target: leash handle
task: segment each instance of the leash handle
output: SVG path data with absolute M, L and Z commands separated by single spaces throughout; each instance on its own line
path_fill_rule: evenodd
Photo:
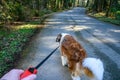
M 37 74 L 37 69 L 33 67 L 31 67 L 27 69 L 21 74 L 20 79 L 20 80 L 32 74 Z

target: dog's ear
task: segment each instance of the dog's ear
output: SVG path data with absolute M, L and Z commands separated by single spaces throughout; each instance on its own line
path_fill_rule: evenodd
M 60 42 L 62 35 L 63 34 L 58 34 L 57 39 L 56 37 L 56 42 Z

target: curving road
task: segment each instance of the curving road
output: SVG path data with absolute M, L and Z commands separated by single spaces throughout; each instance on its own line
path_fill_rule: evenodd
M 52 50 L 56 48 L 58 44 L 55 41 L 56 37 L 58 33 L 66 32 L 74 36 L 81 44 L 86 50 L 87 53 L 89 57 L 94 57 L 99 58 L 103 61 L 105 69 L 104 78 L 103 80 L 120 80 L 120 26 L 117 26 L 103 22 L 97 20 L 87 16 L 85 13 L 85 10 L 86 9 L 77 7 L 78 8 L 73 8 L 72 10 L 64 11 L 65 12 L 56 13 L 50 17 L 45 21 L 45 27 L 38 35 L 34 37 L 32 41 L 24 51 L 25 57 L 21 59 L 18 63 L 17 69 L 18 68 L 26 69 L 29 66 L 33 65 L 33 66 L 37 64 L 45 58 Z M 38 69 L 37 79 L 35 80 L 72 80 L 70 76 L 70 74 L 67 68 L 68 67 L 62 67 L 61 62 L 59 49 Z M 82 77 L 82 80 L 88 80 L 84 77 Z

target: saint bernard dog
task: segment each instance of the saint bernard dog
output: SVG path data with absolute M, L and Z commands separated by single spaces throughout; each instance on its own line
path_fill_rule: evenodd
M 70 34 L 65 33 L 61 33 L 60 35 L 59 33 L 56 39 L 57 40 L 55 41 L 60 43 L 60 49 L 61 55 L 62 65 L 65 66 L 67 65 L 71 73 L 71 76 L 73 80 L 81 80 L 81 76 L 84 74 L 85 75 L 90 79 L 88 80 L 101 80 L 103 79 L 103 75 L 104 71 L 103 64 L 101 60 L 96 58 L 88 58 L 85 50 Z

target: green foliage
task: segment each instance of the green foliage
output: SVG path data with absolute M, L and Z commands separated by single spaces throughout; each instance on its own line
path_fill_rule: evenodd
M 107 17 L 106 18 L 105 13 L 97 13 L 93 15 L 94 14 L 89 13 L 89 15 L 98 19 L 102 21 L 108 22 L 113 24 L 120 25 L 120 20 L 113 18 Z
M 1 6 L 0 15 L 1 21 L 8 21 L 15 20 L 13 21 L 18 20 L 20 20 L 18 19 L 24 17 L 19 15 L 23 15 L 23 11 L 22 13 L 23 9 L 23 6 L 20 4 L 16 2 L 8 1 L 9 2 L 4 2 L 3 5 L 0 5 Z
M 115 24 L 120 25 L 120 1 L 118 0 L 87 0 L 87 13 L 91 13 L 92 15 L 93 16 L 103 21 L 109 22 Z M 103 13 L 105 14 L 100 14 Z
M 31 15 L 34 15 L 32 11 L 33 11 L 35 10 L 31 10 L 31 9 L 27 7 L 22 5 L 21 3 L 15 2 L 9 2 L 9 4 L 8 4 L 10 8 L 10 10 L 8 11 L 14 22 L 15 21 L 24 21 L 29 19 L 33 16 Z
M 36 16 L 38 17 L 42 15 L 50 12 L 51 11 L 57 11 L 62 9 L 66 9 L 67 7 L 67 9 L 74 6 L 75 2 L 75 0 L 16 0 L 18 1 L 14 0 L 3 0 L 1 1 L 0 2 L 0 22 L 7 23 L 9 23 L 15 21 L 30 21 L 32 17 L 36 17 Z
M 43 16 L 45 14 L 49 14 L 53 11 L 45 9 L 40 11 L 39 12 L 39 16 Z
M 15 1 L 4 1 L 2 5 L 0 3 L 0 21 L 2 22 L 6 22 L 11 21 L 9 22 L 14 21 L 24 21 L 29 19 L 34 16 L 34 8 L 33 10 L 27 6 L 25 6 L 19 2 Z
M 116 14 L 116 19 L 120 20 L 120 11 L 117 11 Z
M 4 3 L 4 6 L 0 4 L 0 21 L 8 21 L 12 19 L 12 17 L 10 15 L 8 10 L 10 9 L 7 3 Z

